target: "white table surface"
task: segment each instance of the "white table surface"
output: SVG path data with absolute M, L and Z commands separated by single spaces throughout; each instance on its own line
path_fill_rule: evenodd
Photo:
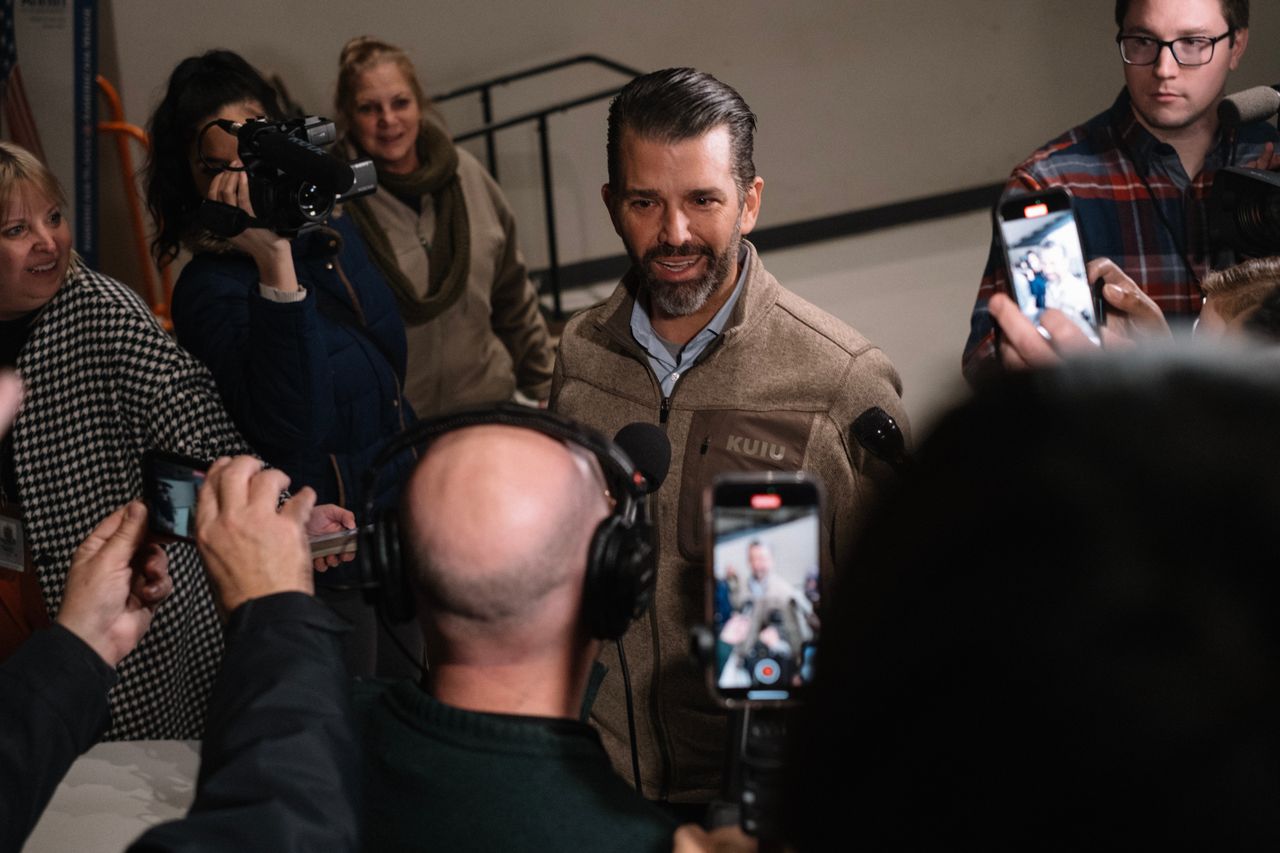
M 192 803 L 199 762 L 199 741 L 137 741 L 99 743 L 74 762 L 23 849 L 27 853 L 63 853 L 67 851 L 118 853 L 150 826 L 184 816 Z

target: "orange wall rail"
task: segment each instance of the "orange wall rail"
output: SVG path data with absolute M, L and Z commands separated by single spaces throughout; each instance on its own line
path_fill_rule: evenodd
M 135 171 L 129 143 L 131 139 L 140 144 L 144 151 L 149 150 L 149 138 L 142 128 L 124 121 L 122 102 L 116 89 L 104 76 L 97 75 L 96 83 L 108 106 L 111 120 L 98 122 L 98 132 L 111 134 L 115 137 L 135 245 L 152 310 L 166 328 L 171 328 L 170 307 L 173 286 L 170 271 L 167 267 L 158 273 L 147 246 L 147 234 L 142 205 L 135 182 Z

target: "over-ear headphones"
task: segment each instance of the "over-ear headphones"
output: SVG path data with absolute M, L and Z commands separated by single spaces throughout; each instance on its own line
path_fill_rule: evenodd
M 421 449 L 447 432 L 472 426 L 501 425 L 533 430 L 549 437 L 588 450 L 598 461 L 615 504 L 610 514 L 597 525 L 589 545 L 584 588 L 583 617 L 592 636 L 604 640 L 618 639 L 651 602 L 656 573 L 651 527 L 643 508 L 646 480 L 624 451 L 604 436 L 557 414 L 505 402 L 493 407 L 463 411 L 416 423 L 387 443 L 366 472 L 363 487 L 364 520 L 359 551 L 365 600 L 379 608 L 390 621 L 405 622 L 414 617 L 414 599 L 409 573 L 402 561 L 398 509 L 375 509 L 378 476 L 391 460 L 410 449 Z

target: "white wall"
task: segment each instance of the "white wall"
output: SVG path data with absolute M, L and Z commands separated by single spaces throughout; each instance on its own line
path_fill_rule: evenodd
M 103 70 L 120 85 L 128 119 L 143 124 L 172 67 L 185 56 L 214 47 L 235 48 L 265 71 L 283 74 L 295 98 L 314 111 L 328 114 L 339 48 L 349 36 L 369 32 L 407 48 L 432 93 L 579 53 L 596 52 L 644 71 L 684 63 L 709 71 L 739 89 L 760 118 L 755 161 L 767 184 L 760 228 L 1001 180 L 1013 164 L 1042 142 L 1109 105 L 1122 84 L 1110 0 L 871 0 L 782 3 L 759 0 L 653 0 L 643 3 L 602 0 L 532 3 L 513 0 L 338 2 L 331 0 L 120 0 L 103 2 Z M 845 251 L 815 255 L 846 266 L 825 272 L 805 269 L 825 283 L 806 294 L 885 344 L 899 365 L 920 363 L 926 400 L 905 368 L 909 401 L 919 413 L 933 410 L 957 361 L 988 237 L 980 216 L 934 232 L 917 228 Z M 598 196 L 605 175 L 605 103 L 551 118 L 562 263 L 620 253 Z M 501 179 L 517 211 L 523 244 L 533 266 L 546 262 L 533 130 L 502 134 Z M 622 82 L 604 71 L 576 71 L 496 93 L 498 118 Z M 1249 53 L 1231 85 L 1235 88 L 1279 81 L 1280 3 L 1255 0 Z M 103 267 L 128 274 L 130 247 L 104 238 Z M 445 105 L 455 132 L 476 125 L 480 109 L 475 103 Z M 849 273 L 849 292 L 831 292 L 842 271 Z M 108 188 L 102 210 L 112 209 Z
M 143 124 L 172 67 L 185 56 L 219 45 L 238 50 L 261 68 L 283 74 L 296 98 L 313 111 L 329 113 L 339 47 L 352 35 L 368 32 L 405 46 L 432 92 L 574 54 L 594 51 L 643 70 L 687 63 L 710 71 L 739 89 L 760 117 L 756 163 L 767 184 L 762 227 L 998 180 L 1031 148 L 1108 104 L 1121 85 L 1110 0 L 885 0 L 782 3 L 759 0 L 622 3 L 610 0 L 534 3 L 511 0 L 340 2 L 329 0 L 125 0 L 104 3 L 104 67 L 119 82 L 129 120 Z M 562 262 L 613 254 L 619 248 L 600 208 L 598 189 L 604 177 L 604 103 L 552 119 Z M 545 261 L 534 134 L 531 130 L 504 133 L 502 179 L 519 212 L 527 251 L 535 266 Z M 622 81 L 605 71 L 564 72 L 540 83 L 516 85 L 497 95 L 498 115 L 507 115 Z M 1254 3 L 1253 48 L 1236 80 L 1241 86 L 1280 79 L 1273 47 L 1280 33 L 1280 7 L 1274 1 Z M 445 108 L 456 131 L 475 125 L 479 112 L 474 103 Z

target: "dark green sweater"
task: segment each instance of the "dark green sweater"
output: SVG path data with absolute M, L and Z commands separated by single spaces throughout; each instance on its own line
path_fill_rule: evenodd
M 613 770 L 594 729 L 576 720 L 479 713 L 442 705 L 413 682 L 358 681 L 354 691 L 354 705 L 365 754 L 365 849 L 370 850 L 430 849 L 488 851 L 670 851 L 675 824 L 665 814 L 639 797 Z

